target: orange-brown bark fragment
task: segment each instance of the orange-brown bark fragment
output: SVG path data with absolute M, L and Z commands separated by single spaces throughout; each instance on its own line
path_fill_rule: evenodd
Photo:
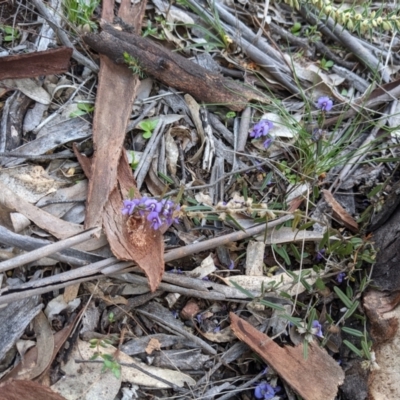
M 327 352 L 315 343 L 310 343 L 308 350 L 308 356 L 305 360 L 303 353 L 303 345 L 292 347 L 286 346 L 282 348 L 266 335 L 259 331 L 247 322 L 230 312 L 231 327 L 236 336 L 243 341 L 277 372 L 279 376 L 301 396 L 306 400 L 332 400 L 335 398 L 338 388 L 344 381 L 344 372 L 335 360 L 329 356 Z

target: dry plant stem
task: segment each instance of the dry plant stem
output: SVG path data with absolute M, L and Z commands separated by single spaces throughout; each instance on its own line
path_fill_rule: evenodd
M 133 368 L 149 376 L 150 377 L 170 386 L 173 389 L 178 392 L 181 392 L 185 390 L 183 389 L 171 382 L 155 375 L 135 364 L 126 363 L 122 362 L 118 362 L 117 358 L 117 362 L 122 366 Z M 90 363 L 99 364 L 103 364 L 103 360 L 82 360 L 76 359 L 74 360 L 77 364 Z
M 26 283 L 13 288 L 11 290 L 19 290 L 19 292 L 7 294 L 10 289 L 6 288 L 0 291 L 0 304 L 10 303 L 9 302 L 39 294 L 45 293 L 81 282 L 96 279 L 101 279 L 103 276 L 94 276 L 97 272 L 103 271 L 111 274 L 115 274 L 119 271 L 125 273 L 124 269 L 131 267 L 133 262 L 122 262 L 118 263 L 118 260 L 112 257 L 92 264 L 53 276 L 36 281 Z M 235 241 L 241 240 L 251 236 L 259 234 L 267 228 L 273 228 L 293 218 L 293 215 L 287 215 L 276 220 L 249 229 L 244 232 L 240 231 L 198 243 L 186 246 L 182 248 L 172 250 L 165 254 L 165 261 L 168 262 L 193 254 Z M 174 278 L 171 276 L 167 276 L 167 281 Z M 179 277 L 183 284 L 185 277 Z M 200 291 L 203 290 L 201 286 L 196 288 Z M 209 290 L 205 286 L 204 290 Z M 45 285 L 47 287 L 40 287 Z
M 383 64 L 365 48 L 361 42 L 347 31 L 344 27 L 335 22 L 332 18 L 329 17 L 325 19 L 324 23 L 344 46 L 348 49 L 367 67 L 374 73 L 379 74 L 384 82 L 390 82 L 390 76 L 387 70 L 383 69 Z M 305 10 L 303 15 L 307 15 L 307 19 L 311 19 L 315 21 L 315 23 L 322 24 L 308 8 L 304 7 Z
M 204 251 L 220 246 L 245 239 L 249 237 L 257 235 L 268 229 L 275 227 L 294 218 L 292 215 L 286 215 L 276 220 L 250 228 L 244 231 L 239 231 L 226 235 L 218 237 L 212 239 L 171 250 L 164 255 L 165 262 L 167 262 L 182 258 L 192 254 L 198 253 Z
M 381 86 L 376 89 L 371 93 L 364 95 L 361 99 L 357 99 L 352 105 L 352 108 L 345 113 L 339 115 L 339 116 L 325 120 L 323 127 L 325 128 L 336 124 L 338 120 L 345 120 L 351 117 L 357 113 L 360 113 L 365 110 L 369 111 L 374 109 L 381 105 L 397 99 L 400 97 L 400 79 Z
M 301 38 L 294 35 L 285 29 L 271 21 L 269 25 L 270 28 L 273 34 L 277 34 L 283 38 L 289 43 L 302 48 L 306 50 L 310 55 L 313 54 L 313 50 L 309 47 L 308 42 L 308 40 L 306 39 Z
M 241 391 L 245 390 L 248 388 L 250 388 L 258 382 L 265 376 L 265 372 L 263 371 L 257 375 L 253 378 L 238 386 L 236 386 L 235 390 L 224 395 L 218 398 L 218 400 L 228 400 L 235 396 Z
M 0 243 L 9 246 L 14 246 L 26 251 L 30 251 L 45 247 L 54 243 L 47 240 L 33 238 L 26 235 L 19 235 L 1 226 L 0 227 Z M 46 256 L 48 257 L 64 263 L 76 266 L 84 266 L 97 261 L 100 261 L 101 258 L 92 254 L 73 249 L 66 249 Z
M 347 69 L 337 65 L 333 65 L 332 70 L 332 71 L 345 79 L 357 90 L 362 93 L 365 93 L 369 86 L 368 82 L 366 81 L 355 73 L 352 72 Z
M 172 293 L 178 293 L 186 296 L 206 299 L 218 301 L 226 299 L 224 295 L 217 292 L 201 291 L 195 290 L 191 288 L 183 288 L 179 286 L 173 285 L 166 283 L 160 283 L 159 288 L 160 290 Z M 119 274 L 115 275 L 111 275 L 116 279 L 117 279 L 132 283 L 143 285 L 147 285 L 147 279 L 144 277 L 131 274 Z
M 261 38 L 257 36 L 250 27 L 249 27 L 237 18 L 235 16 L 235 11 L 224 6 L 220 3 L 216 2 L 214 4 L 218 12 L 219 16 L 226 24 L 222 23 L 222 27 L 232 29 L 233 26 L 237 32 L 240 32 L 240 35 L 247 41 L 255 46 L 263 53 L 267 55 L 269 62 L 265 62 L 262 64 L 271 64 L 271 60 L 272 58 L 274 63 L 278 62 L 279 64 L 281 61 L 281 57 L 280 53 L 269 44 L 265 38 Z M 290 73 L 290 69 L 284 64 L 280 64 L 276 66 L 281 69 L 285 73 Z
M 81 64 L 85 66 L 95 73 L 99 72 L 99 67 L 91 60 L 83 55 L 75 49 L 73 45 L 68 36 L 60 26 L 59 27 L 56 20 L 41 0 L 32 0 L 32 2 L 38 10 L 42 16 L 48 23 L 56 33 L 61 42 L 66 46 L 73 49 L 72 57 Z
M 164 128 L 164 124 L 161 118 L 158 122 L 157 126 L 153 132 L 151 137 L 147 144 L 146 148 L 140 160 L 138 165 L 135 170 L 134 174 L 137 184 L 137 188 L 139 191 L 141 187 L 150 168 L 154 155 L 158 149 L 158 146 L 161 139 Z
M 241 342 L 236 343 L 222 354 L 217 364 L 214 365 L 196 384 L 196 389 L 203 385 L 207 384 L 209 379 L 222 365 L 226 365 L 239 358 L 244 352 L 248 350 L 248 346 Z
M 386 124 L 387 118 L 378 121 L 376 126 L 372 130 L 371 132 L 361 146 L 359 151 L 357 151 L 353 157 L 349 160 L 347 162 L 341 170 L 339 175 L 332 184 L 329 190 L 339 190 L 341 183 L 345 181 L 347 177 L 348 177 L 358 168 L 360 164 L 365 158 L 368 154 L 367 149 L 371 142 L 375 140 L 380 128 Z
M 80 243 L 84 242 L 88 240 L 100 232 L 100 228 L 95 228 L 77 235 L 73 237 L 65 239 L 30 252 L 0 263 L 0 272 L 8 271 L 9 270 L 51 255 L 61 250 L 69 248 Z
M 174 333 L 178 333 L 197 344 L 207 353 L 212 355 L 216 355 L 217 351 L 212 347 L 198 337 L 175 325 L 170 324 L 164 320 L 152 314 L 140 309 L 135 310 L 141 314 L 152 320 L 156 321 L 161 326 L 170 331 Z
M 238 135 L 236 142 L 236 146 L 235 151 L 242 152 L 243 152 L 247 143 L 249 132 L 251 116 L 251 107 L 246 107 L 246 108 L 242 113 L 241 118 Z
M 344 60 L 339 56 L 334 53 L 321 41 L 316 41 L 314 44 L 319 53 L 325 58 L 331 59 L 331 60 L 337 64 L 341 65 L 341 66 L 350 70 L 354 69 L 356 67 L 357 63 L 353 62 L 348 62 Z

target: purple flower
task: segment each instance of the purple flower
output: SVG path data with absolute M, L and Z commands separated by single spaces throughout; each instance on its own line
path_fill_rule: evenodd
M 323 338 L 322 327 L 318 320 L 314 320 L 312 323 L 312 334 L 318 337 Z
M 151 227 L 156 230 L 160 228 L 160 227 L 163 223 L 160 218 L 159 215 L 159 213 L 155 211 L 148 213 L 147 219 L 150 223 L 151 221 Z
M 134 212 L 140 201 L 139 199 L 132 199 L 134 200 L 129 199 L 123 201 L 124 206 L 122 209 L 122 214 L 125 215 L 130 215 Z
M 336 276 L 336 280 L 339 284 L 343 282 L 344 277 L 346 276 L 345 272 L 341 272 Z
M 273 140 L 272 138 L 268 138 L 263 144 L 264 148 L 266 149 L 272 144 Z
M 316 255 L 315 258 L 317 262 L 319 262 L 323 260 L 324 258 L 325 253 L 325 249 L 324 248 L 320 250 L 319 250 Z
M 268 120 L 264 119 L 255 124 L 250 133 L 250 137 L 256 138 L 257 139 L 263 136 L 266 136 L 270 130 L 274 126 L 272 122 Z
M 234 269 L 234 265 L 235 267 L 234 262 L 231 258 L 230 260 L 230 265 L 228 267 L 229 271 L 230 270 Z
M 333 101 L 328 97 L 327 96 L 323 96 L 319 98 L 317 102 L 317 108 L 321 110 L 322 111 L 328 111 L 328 112 L 332 109 L 333 105 Z
M 275 395 L 276 390 L 270 385 L 266 382 L 261 382 L 261 383 L 257 385 L 255 389 L 254 396 L 258 399 L 262 399 L 267 400 L 272 399 Z
M 162 203 L 154 199 L 146 199 L 143 203 L 147 211 L 151 212 L 155 211 L 158 213 L 160 213 L 162 208 Z

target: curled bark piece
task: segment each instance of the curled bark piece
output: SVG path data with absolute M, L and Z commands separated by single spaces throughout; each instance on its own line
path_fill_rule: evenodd
M 139 67 L 165 84 L 190 94 L 199 101 L 224 104 L 234 111 L 240 111 L 244 109 L 250 100 L 257 100 L 265 103 L 269 102 L 268 98 L 245 86 L 230 79 L 225 78 L 218 74 L 209 71 L 187 59 L 162 47 L 147 39 L 132 33 L 122 32 L 105 23 L 103 27 L 104 31 L 99 34 L 88 34 L 84 36 L 84 41 L 96 51 L 107 56 L 116 63 L 124 64 L 124 53 L 128 53 L 130 57 L 136 60 Z
M 3 57 L 1 58 L 0 69 L 0 80 L 8 79 L 31 78 L 43 75 L 49 75 L 62 73 L 67 71 L 69 67 L 69 63 L 73 50 L 72 48 L 64 47 L 45 51 L 26 54 L 21 54 Z
M 330 357 L 326 351 L 315 344 L 310 344 L 308 351 L 308 359 L 304 358 L 302 344 L 296 347 L 286 346 L 282 348 L 266 335 L 259 331 L 247 322 L 231 312 L 230 315 L 231 323 L 231 327 L 237 337 L 244 342 L 263 359 L 269 365 L 299 394 L 306 400 L 333 400 L 337 394 L 338 385 L 342 384 L 344 380 L 344 372 L 334 359 Z

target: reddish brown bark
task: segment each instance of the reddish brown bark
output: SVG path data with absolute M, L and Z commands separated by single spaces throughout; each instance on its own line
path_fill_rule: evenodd
M 30 78 L 42 75 L 48 75 L 62 73 L 67 71 L 69 67 L 69 61 L 71 57 L 73 49 L 66 47 L 61 47 L 61 48 L 26 54 L 21 54 L 3 57 L 1 58 L 0 67 L 0 80 L 9 79 Z
M 259 331 L 247 322 L 230 312 L 231 327 L 237 337 L 244 342 L 263 359 L 269 365 L 300 395 L 306 400 L 332 400 L 335 398 L 338 388 L 344 381 L 344 372 L 333 358 L 329 356 L 327 352 L 315 343 L 309 344 L 307 360 L 304 357 L 302 344 L 296 347 L 285 346 L 281 347 L 266 335 Z

